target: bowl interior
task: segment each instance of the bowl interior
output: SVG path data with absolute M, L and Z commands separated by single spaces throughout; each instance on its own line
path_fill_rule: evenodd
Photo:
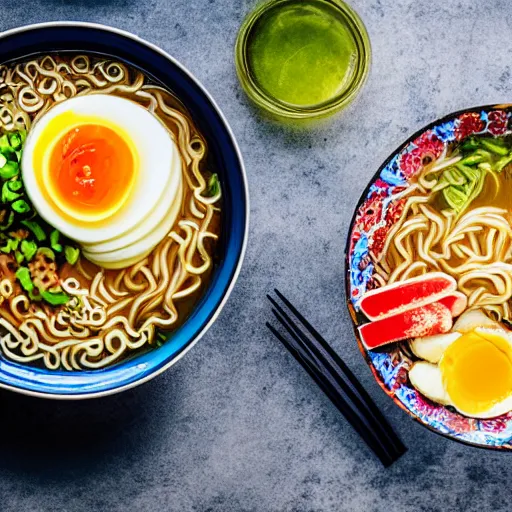
M 17 364 L 0 357 L 0 386 L 28 393 L 64 397 L 82 397 L 112 393 L 138 384 L 162 371 L 182 356 L 210 325 L 227 297 L 237 275 L 245 247 L 248 199 L 242 160 L 230 129 L 216 105 L 199 83 L 179 64 L 157 48 L 129 34 L 97 25 L 74 23 L 52 23 L 21 28 L 6 32 L 0 36 L 0 52 L 2 62 L 26 58 L 32 55 L 54 52 L 74 52 L 95 53 L 113 57 L 138 68 L 173 92 L 183 103 L 206 140 L 209 148 L 209 159 L 217 171 L 223 188 L 223 204 L 221 237 L 217 247 L 217 265 L 206 291 L 188 318 L 161 347 L 132 357 L 103 370 L 74 372 L 52 371 Z
M 498 105 L 473 108 L 451 114 L 421 129 L 390 155 L 377 172 L 362 194 L 351 222 L 346 249 L 346 297 L 359 346 L 380 386 L 396 403 L 413 417 L 432 430 L 456 440 L 477 446 L 504 449 L 512 449 L 512 412 L 486 421 L 466 417 L 447 407 L 431 402 L 415 390 L 408 380 L 408 370 L 412 361 L 411 355 L 397 343 L 382 350 L 367 351 L 362 344 L 357 327 L 367 321 L 359 310 L 358 301 L 370 285 L 374 269 L 369 254 L 372 244 L 384 238 L 396 219 L 397 212 L 389 198 L 406 185 L 411 174 L 410 165 L 425 139 L 439 141 L 445 146 L 475 133 L 491 136 L 510 134 L 512 129 L 512 105 Z M 495 118 L 501 119 L 499 123 L 494 122 Z

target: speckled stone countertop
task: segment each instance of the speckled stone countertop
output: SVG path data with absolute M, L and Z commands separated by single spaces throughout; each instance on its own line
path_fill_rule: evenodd
M 373 45 L 373 64 L 369 81 L 355 104 L 328 124 L 313 131 L 296 132 L 269 124 L 256 114 L 242 95 L 234 71 L 233 48 L 237 30 L 244 16 L 255 6 L 255 0 L 0 0 L 0 30 L 24 24 L 53 20 L 78 20 L 99 22 L 129 30 L 162 47 L 188 67 L 212 93 L 233 127 L 246 162 L 251 196 L 251 226 L 247 257 L 236 288 L 218 320 L 198 345 L 167 373 L 132 391 L 106 399 L 74 403 L 55 403 L 0 392 L 0 508 L 1 512 L 83 511 L 318 512 L 487 511 L 510 510 L 509 478 L 512 472 L 512 455 L 470 448 L 431 433 L 409 418 L 377 386 L 357 347 L 344 303 L 343 252 L 349 221 L 358 198 L 368 180 L 391 151 L 417 129 L 440 116 L 465 107 L 512 101 L 511 44 L 512 4 L 507 0 L 471 1 L 352 0 L 352 4 L 366 23 Z M 384 469 L 314 383 L 263 327 L 270 314 L 264 295 L 276 285 L 286 293 L 333 344 L 376 399 L 410 449 L 391 469 Z

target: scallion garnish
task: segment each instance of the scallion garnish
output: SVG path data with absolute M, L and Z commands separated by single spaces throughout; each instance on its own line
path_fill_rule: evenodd
M 11 161 L 7 161 L 0 169 L 0 178 L 6 180 L 10 179 L 18 175 L 19 173 L 19 165 L 17 162 Z
M 27 261 L 31 261 L 32 259 L 35 255 L 37 251 L 37 244 L 33 241 L 26 240 L 22 240 L 20 248 L 22 253 L 26 259 Z
M 80 251 L 79 249 L 71 246 L 65 246 L 64 250 L 64 254 L 67 262 L 72 265 L 76 264 L 76 261 L 77 263 L 79 257 Z
M 23 199 L 19 199 L 15 201 L 14 201 L 11 206 L 16 213 L 23 214 L 29 212 L 31 209 L 30 205 L 24 200 Z
M 15 274 L 20 283 L 24 290 L 31 293 L 34 289 L 34 285 L 31 278 L 30 272 L 28 268 L 21 265 L 17 270 Z
M 47 302 L 52 305 L 56 306 L 61 305 L 65 305 L 70 299 L 69 295 L 64 292 L 58 292 L 54 293 L 49 291 L 42 290 L 41 293 L 41 297 Z
M 62 246 L 59 242 L 60 234 L 58 230 L 53 230 L 50 235 L 50 243 L 53 250 L 57 252 L 62 252 L 63 247 Z
M 34 235 L 39 242 L 45 241 L 46 239 L 46 235 L 44 231 L 38 222 L 30 220 L 24 220 L 20 222 L 22 223 L 21 224 L 28 228 Z

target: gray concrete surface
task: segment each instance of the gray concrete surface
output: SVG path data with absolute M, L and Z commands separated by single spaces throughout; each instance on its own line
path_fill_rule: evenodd
M 466 106 L 512 101 L 510 41 L 512 6 L 507 0 L 472 1 L 420 0 L 356 0 L 352 2 L 367 25 L 373 46 L 373 65 L 369 81 L 357 103 L 326 126 L 314 131 L 295 132 L 268 124 L 249 107 L 237 84 L 232 57 L 237 28 L 255 3 L 249 0 L 0 0 L 0 30 L 24 24 L 50 20 L 86 20 L 114 25 L 131 31 L 163 47 L 193 71 L 215 97 L 234 129 L 247 164 L 252 203 L 250 241 L 243 271 L 229 303 L 205 338 L 169 372 L 136 390 L 111 398 L 79 403 L 51 403 L 0 392 L 0 510 L 4 512 L 77 511 L 323 512 L 438 511 L 473 511 L 510 510 L 511 455 L 469 448 L 426 431 L 400 410 L 378 389 L 355 344 L 343 298 L 343 250 L 348 224 L 358 196 L 380 163 L 402 140 L 432 119 Z M 384 470 L 335 409 L 285 351 L 267 334 L 263 323 L 271 316 L 264 295 L 276 285 L 289 295 L 342 354 L 374 396 L 411 450 L 390 469 Z

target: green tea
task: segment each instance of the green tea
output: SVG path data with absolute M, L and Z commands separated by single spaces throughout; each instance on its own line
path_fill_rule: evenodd
M 330 100 L 344 91 L 351 82 L 357 60 L 357 49 L 355 40 L 341 13 L 334 7 L 323 1 L 310 0 L 279 3 L 274 7 L 269 9 L 258 21 L 253 28 L 248 45 L 248 62 L 253 80 L 272 97 L 287 103 L 303 106 L 320 104 Z

